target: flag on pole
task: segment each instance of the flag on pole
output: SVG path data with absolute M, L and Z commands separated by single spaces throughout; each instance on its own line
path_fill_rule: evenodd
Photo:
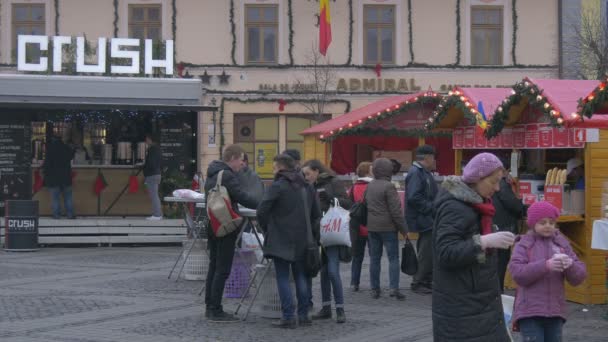
M 319 24 L 319 50 L 321 54 L 325 56 L 328 48 L 332 40 L 331 29 L 331 22 L 330 13 L 329 0 L 320 0 L 320 9 L 319 16 L 320 20 Z
M 479 101 L 478 104 L 478 111 L 481 115 L 485 122 L 486 121 L 487 121 L 486 113 L 485 112 L 482 101 Z

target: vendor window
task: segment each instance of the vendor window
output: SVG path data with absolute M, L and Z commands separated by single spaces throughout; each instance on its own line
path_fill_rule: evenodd
M 374 64 L 378 63 L 385 64 L 395 64 L 395 6 L 385 5 L 364 5 L 364 40 L 363 44 L 364 52 L 364 64 Z
M 286 149 L 295 149 L 299 151 L 302 156 L 304 155 L 304 137 L 300 133 L 304 130 L 313 126 L 319 123 L 318 121 L 309 117 L 305 117 L 287 116 L 286 121 L 286 134 L 287 140 L 286 145 Z M 322 122 L 331 118 L 330 114 L 322 117 Z
M 18 35 L 45 35 L 45 4 L 13 4 L 12 9 L 13 48 L 12 53 L 13 58 L 16 60 Z M 27 50 L 28 62 L 33 62 L 39 60 L 40 56 L 40 50 L 31 44 L 26 45 Z
M 245 39 L 246 63 L 251 64 L 273 64 L 277 63 L 278 57 L 278 5 L 245 5 L 245 29 L 246 35 Z
M 129 21 L 128 25 L 129 29 L 129 37 L 139 39 L 151 39 L 155 41 L 161 41 L 162 33 L 161 5 L 129 5 Z
M 248 155 L 249 163 L 249 167 L 256 171 L 262 178 L 273 178 L 273 159 L 279 152 L 279 116 L 236 115 L 235 116 L 235 142 L 242 146 Z
M 502 65 L 503 61 L 503 7 L 475 6 L 471 6 L 471 65 Z

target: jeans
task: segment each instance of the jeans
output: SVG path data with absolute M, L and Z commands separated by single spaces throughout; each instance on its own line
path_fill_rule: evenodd
M 205 299 L 206 309 L 214 313 L 219 313 L 223 311 L 221 303 L 224 291 L 225 283 L 230 274 L 234 255 L 236 241 L 238 234 L 238 230 L 220 238 L 215 237 L 211 232 L 208 237 L 209 261 L 208 273 L 206 278 Z
M 312 279 L 314 278 L 307 276 L 308 295 L 308 307 L 311 308 L 314 306 L 313 300 L 312 285 Z
M 412 280 L 411 287 L 425 286 L 430 288 L 432 283 L 433 258 L 432 249 L 432 230 L 428 230 L 424 232 L 420 232 L 417 242 L 418 269 Z
M 280 258 L 274 258 L 274 263 L 276 274 L 278 291 L 281 302 L 282 316 L 283 320 L 292 320 L 294 317 L 294 312 L 295 310 L 291 287 L 289 282 L 290 270 L 291 270 L 295 282 L 297 301 L 298 301 L 297 312 L 300 319 L 308 319 L 308 301 L 309 292 L 307 279 L 308 279 L 304 270 L 304 261 L 302 260 L 294 262 L 290 262 Z
M 553 317 L 549 318 L 545 317 L 533 317 L 519 320 L 518 323 L 523 342 L 562 342 L 562 329 L 564 322 L 562 318 L 558 317 Z
M 344 301 L 342 284 L 340 274 L 339 246 L 331 246 L 329 247 L 324 247 L 324 252 L 327 258 L 327 264 L 323 265 L 321 272 L 322 306 L 331 306 L 331 294 L 333 289 L 335 303 L 336 308 L 344 308 Z
M 389 277 L 390 289 L 395 290 L 399 289 L 400 268 L 399 261 L 398 238 L 398 233 L 396 232 L 368 232 L 370 259 L 370 283 L 372 289 L 380 289 L 381 258 L 383 253 L 382 248 L 384 244 L 389 262 Z
M 155 175 L 146 177 L 145 176 L 144 183 L 146 186 L 148 194 L 152 204 L 152 215 L 157 217 L 161 217 L 163 215 L 162 212 L 160 199 L 158 193 L 160 183 L 161 179 L 161 175 Z
M 50 191 L 52 199 L 52 207 L 53 217 L 58 218 L 61 216 L 61 204 L 60 206 L 61 195 L 63 195 L 64 206 L 66 213 L 66 217 L 74 217 L 73 201 L 72 196 L 72 186 L 65 186 L 63 187 L 49 187 L 48 190 Z
M 352 243 L 357 244 L 357 248 L 354 248 L 357 254 L 353 253 L 351 269 L 351 285 L 356 285 L 357 287 L 360 283 L 360 277 L 361 273 L 362 265 L 365 255 L 365 248 L 367 244 L 367 237 L 358 236 L 357 240 Z

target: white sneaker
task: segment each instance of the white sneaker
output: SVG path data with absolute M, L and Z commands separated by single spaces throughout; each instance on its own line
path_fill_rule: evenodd
M 149 216 L 151 217 L 147 217 L 146 220 L 154 221 L 161 220 L 164 218 L 161 216 Z

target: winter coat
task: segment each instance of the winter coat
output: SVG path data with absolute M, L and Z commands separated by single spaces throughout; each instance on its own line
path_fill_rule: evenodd
M 497 271 L 497 259 L 495 251 L 491 250 L 484 252 L 480 245 L 481 217 L 471 205 L 482 203 L 483 199 L 457 176 L 450 176 L 442 184 L 442 189 L 435 202 L 437 210 L 434 223 L 433 236 L 434 246 L 432 312 L 434 341 L 484 342 L 489 341 L 498 342 L 510 342 L 505 325 L 501 299 L 501 293 Z
M 577 258 L 566 238 L 557 230 L 553 236 L 547 238 L 543 237 L 530 230 L 528 233 L 517 237 L 511 260 L 508 267 L 513 279 L 518 285 L 513 314 L 513 323 L 520 319 L 532 317 L 560 317 L 566 320 L 566 309 L 564 279 L 574 286 L 581 284 L 587 276 L 586 265 Z M 573 261 L 572 265 L 563 272 L 552 272 L 547 269 L 545 263 L 556 253 L 567 254 Z
M 144 177 L 147 177 L 161 174 L 161 152 L 159 144 L 151 144 L 147 151 L 145 160 L 143 168 Z
M 238 204 L 240 204 L 247 208 L 255 209 L 258 205 L 258 201 L 250 194 L 244 191 L 239 182 L 235 172 L 223 161 L 216 160 L 212 161 L 207 170 L 207 179 L 204 188 L 207 196 L 210 189 L 216 186 L 218 175 L 221 170 L 225 170 L 222 177 L 222 184 L 226 189 L 230 197 L 233 209 L 238 213 Z
M 72 185 L 72 174 L 71 161 L 74 155 L 74 150 L 58 138 L 54 138 L 48 144 L 45 158 L 43 166 L 44 182 L 45 186 L 50 187 L 66 187 Z
M 373 179 L 369 177 L 360 177 L 349 191 L 349 197 L 353 203 L 363 201 L 363 196 L 368 185 Z M 368 231 L 365 225 L 360 225 L 358 228 L 358 236 L 365 238 L 368 236 Z
M 277 257 L 292 262 L 303 259 L 308 245 L 308 229 L 305 215 L 309 215 L 314 241 L 318 241 L 319 233 L 318 223 L 321 215 L 314 188 L 306 182 L 302 175 L 295 172 L 281 171 L 275 177 L 274 181 L 265 194 L 257 210 L 258 221 L 265 234 L 263 251 L 266 257 Z M 305 189 L 307 202 L 306 206 L 302 197 L 301 189 Z
M 369 232 L 399 232 L 406 234 L 407 230 L 399 196 L 395 187 L 391 182 L 392 170 L 392 165 L 388 164 L 385 168 L 375 167 L 374 169 L 375 179 L 368 184 L 366 198 L 368 213 L 368 222 L 367 228 Z
M 522 218 L 527 210 L 521 199 L 516 196 L 507 180 L 503 178 L 500 182 L 500 190 L 494 194 L 493 198 L 492 198 L 496 213 L 493 219 L 493 223 L 498 226 L 500 231 L 508 231 L 518 235 L 518 220 Z
M 264 195 L 264 184 L 258 174 L 248 167 L 243 167 L 237 174 L 238 179 L 241 186 L 246 192 L 250 194 L 259 202 L 261 201 Z
M 408 229 L 413 232 L 423 232 L 431 230 L 433 226 L 433 218 L 435 210 L 434 201 L 438 192 L 438 188 L 436 183 L 432 174 L 423 167 L 418 162 L 414 162 L 412 167 L 409 170 L 405 179 L 406 193 L 405 217 L 408 225 Z
M 334 197 L 338 199 L 340 206 L 348 210 L 352 206 L 352 202 L 347 194 L 344 186 L 335 176 L 325 173 L 320 173 L 314 186 L 317 192 L 320 203 L 320 208 L 323 213 L 327 212 L 332 204 Z

